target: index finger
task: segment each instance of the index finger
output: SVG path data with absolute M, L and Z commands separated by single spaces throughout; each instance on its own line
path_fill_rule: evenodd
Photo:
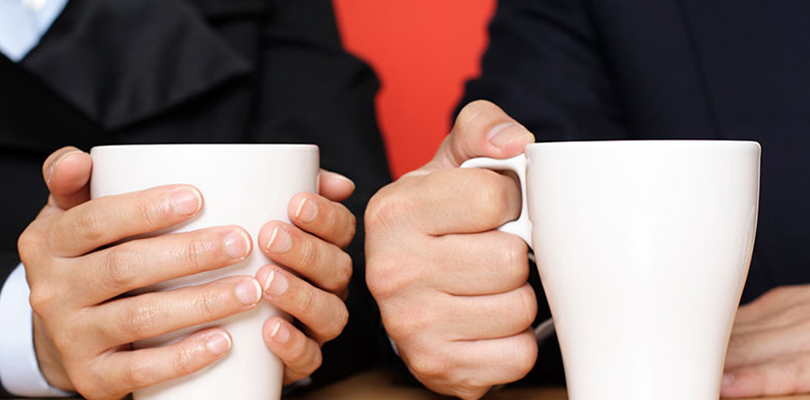
M 477 169 L 448 169 L 436 171 L 424 176 L 407 177 L 400 180 L 397 191 L 392 193 L 390 188 L 384 189 L 372 200 L 374 204 L 369 206 L 365 217 L 366 225 L 395 226 L 405 228 L 407 233 L 414 230 L 435 236 L 441 236 L 446 234 L 479 233 L 494 229 L 509 221 L 517 219 L 521 209 L 520 189 L 513 179 L 489 170 Z
M 102 197 L 86 202 L 67 211 L 56 219 L 54 225 L 49 231 L 48 242 L 52 251 L 57 255 L 69 257 L 83 255 L 100 247 L 134 236 L 149 233 L 176 225 L 191 218 L 201 210 L 203 203 L 202 195 L 196 188 L 186 185 L 169 185 L 126 194 Z

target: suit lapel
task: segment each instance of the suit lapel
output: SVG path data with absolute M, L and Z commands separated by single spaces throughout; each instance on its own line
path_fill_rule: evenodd
M 198 11 L 180 0 L 134 0 L 120 1 L 98 0 L 71 1 L 63 13 L 37 47 L 21 63 L 22 67 L 40 79 L 87 117 L 101 125 L 107 131 L 115 130 L 163 112 L 250 72 L 252 67 L 249 62 L 234 51 L 212 30 Z

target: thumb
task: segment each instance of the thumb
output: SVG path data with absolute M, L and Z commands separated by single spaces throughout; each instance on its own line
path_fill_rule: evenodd
M 422 170 L 431 170 L 453 168 L 459 167 L 466 160 L 477 157 L 489 157 L 499 159 L 504 159 L 516 156 L 523 152 L 526 145 L 534 142 L 534 135 L 504 112 L 501 108 L 488 101 L 480 100 L 470 103 L 462 109 L 451 132 L 445 139 L 434 157 Z
M 50 193 L 49 204 L 65 210 L 87 201 L 90 197 L 89 183 L 92 166 L 90 155 L 74 147 L 64 147 L 50 155 L 43 165 L 43 176 Z

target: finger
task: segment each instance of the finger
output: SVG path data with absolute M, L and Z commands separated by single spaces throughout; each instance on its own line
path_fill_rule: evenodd
M 430 306 L 422 306 L 421 298 L 426 298 L 425 293 L 416 293 L 421 302 L 415 303 L 413 299 L 405 298 L 399 301 L 410 302 L 404 307 L 393 300 L 381 305 L 384 320 L 396 323 L 386 323 L 389 335 L 396 342 L 407 341 L 416 336 L 441 337 L 448 341 L 468 341 L 492 339 L 515 335 L 529 328 L 536 317 L 537 311 L 537 303 L 534 291 L 528 283 L 518 289 L 508 292 L 494 295 L 461 297 L 442 294 L 434 294 Z M 413 311 L 414 303 L 418 309 Z
M 767 292 L 752 302 L 739 308 L 736 317 L 735 324 L 743 324 L 754 323 L 759 320 L 767 317 L 779 311 L 801 304 L 810 302 L 810 285 L 803 285 L 799 286 L 784 286 L 775 288 Z
M 106 377 L 102 383 L 102 390 L 106 390 L 106 395 L 94 397 L 120 398 L 133 391 L 185 376 L 195 372 L 221 358 L 231 350 L 232 340 L 229 334 L 221 329 L 210 329 L 198 332 L 176 343 L 167 346 L 127 352 L 118 352 L 113 354 L 98 365 L 97 376 Z
M 799 352 L 810 351 L 810 345 L 806 338 L 810 323 L 804 323 L 781 329 L 743 334 L 737 334 L 733 332 L 729 342 L 726 359 L 726 368 L 730 370 L 760 364 L 785 356 Z
M 326 198 L 332 201 L 340 202 L 351 196 L 355 189 L 355 185 L 353 181 L 343 175 L 321 169 L 319 176 L 319 193 Z
M 268 348 L 281 359 L 285 366 L 284 385 L 306 378 L 319 368 L 322 362 L 322 354 L 319 345 L 289 323 L 278 317 L 274 317 L 267 320 L 263 326 L 262 332 L 264 340 Z
M 264 226 L 259 233 L 259 243 L 263 243 L 263 251 L 272 260 L 291 269 L 305 277 L 319 287 L 333 293 L 340 293 L 348 286 L 352 273 L 352 261 L 350 256 L 341 249 L 334 245 L 302 231 L 296 227 L 279 221 L 272 221 Z
M 502 159 L 508 158 L 521 154 L 527 144 L 534 142 L 534 136 L 524 127 L 518 123 L 497 106 L 487 101 L 480 100 L 468 104 L 461 111 L 451 132 L 443 142 L 432 161 L 425 166 L 422 170 L 433 170 L 459 167 L 465 161 L 472 158 L 483 156 Z
M 527 330 L 517 335 L 496 339 L 444 344 L 439 348 L 426 348 L 425 352 L 413 354 L 403 350 L 402 355 L 408 366 L 417 378 L 428 387 L 440 393 L 467 398 L 481 397 L 492 386 L 513 382 L 522 379 L 534 366 L 537 356 L 537 345 L 533 332 Z
M 50 230 L 49 245 L 57 255 L 70 257 L 85 254 L 95 249 L 126 238 L 167 228 L 189 219 L 199 212 L 203 204 L 202 196 L 197 189 L 186 185 L 169 185 L 121 195 L 101 197 L 72 208 L 55 221 L 55 226 Z
M 517 289 L 500 294 L 481 296 L 451 296 L 445 307 L 440 311 L 445 317 L 443 325 L 449 338 L 453 340 L 469 340 L 490 339 L 515 335 L 529 328 L 537 316 L 537 303 L 535 293 L 532 287 L 527 283 Z
M 334 294 L 320 290 L 278 267 L 274 266 L 266 266 L 259 270 L 256 277 L 262 284 L 265 297 L 272 304 L 296 318 L 308 328 L 319 343 L 324 343 L 335 338 L 342 332 L 348 321 L 349 316 L 348 311 L 343 301 Z
M 523 240 L 514 235 L 496 231 L 477 234 L 449 235 L 437 238 L 424 248 L 419 249 L 415 263 L 411 268 L 424 268 L 423 276 L 428 276 L 434 289 L 452 295 L 485 295 L 502 293 L 517 289 L 527 282 L 529 275 L 528 247 Z M 441 273 L 436 273 L 436 265 L 441 265 Z
M 356 229 L 356 218 L 344 205 L 329 200 L 316 194 L 308 193 L 299 193 L 291 199 L 288 208 L 288 213 L 292 222 L 301 229 L 341 248 L 348 246 L 354 237 Z
M 492 230 L 509 221 L 517 218 L 520 212 L 521 204 L 520 190 L 515 181 L 508 177 L 489 170 L 477 169 L 451 169 L 434 172 L 419 179 L 414 179 L 409 183 L 410 187 L 400 191 L 396 196 L 389 196 L 384 192 L 375 206 L 372 215 L 367 214 L 366 221 L 397 221 L 405 232 L 416 231 L 438 236 L 450 233 L 476 233 Z
M 254 277 L 230 277 L 206 285 L 177 289 L 172 291 L 149 293 L 117 300 L 92 309 L 87 317 L 94 321 L 100 337 L 108 347 L 137 341 L 158 336 L 184 328 L 221 319 L 253 308 L 261 301 L 262 292 L 259 284 Z
M 747 398 L 779 396 L 810 392 L 810 357 L 806 353 L 779 359 L 763 364 L 729 371 L 724 375 L 722 383 L 721 397 L 728 398 Z
M 804 322 L 810 314 L 810 303 L 801 303 L 778 310 L 774 310 L 771 314 L 762 316 L 758 319 L 744 322 L 736 321 L 733 330 L 734 334 L 746 334 L 765 331 L 781 329 Z
M 60 209 L 67 210 L 90 199 L 89 182 L 92 166 L 92 161 L 89 155 L 74 147 L 64 147 L 50 155 L 43 165 L 43 176 L 51 194 L 50 203 Z
M 64 275 L 59 281 L 64 285 L 64 290 L 73 293 L 71 300 L 83 305 L 96 304 L 130 291 L 176 278 L 216 269 L 235 264 L 245 259 L 251 252 L 252 240 L 246 231 L 238 226 L 205 228 L 197 231 L 165 235 L 156 237 L 129 241 L 88 255 L 72 261 L 74 268 L 66 268 L 57 272 Z M 73 288 L 93 288 L 93 290 L 78 291 Z

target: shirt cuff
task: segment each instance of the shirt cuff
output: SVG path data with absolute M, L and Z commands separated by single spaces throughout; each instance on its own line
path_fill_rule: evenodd
M 29 397 L 69 397 L 76 394 L 67 392 L 54 388 L 49 385 L 40 371 L 34 347 L 33 334 L 32 312 L 29 301 L 30 291 L 26 280 L 24 267 L 21 263 L 7 279 L 0 292 L 0 383 L 11 395 Z

